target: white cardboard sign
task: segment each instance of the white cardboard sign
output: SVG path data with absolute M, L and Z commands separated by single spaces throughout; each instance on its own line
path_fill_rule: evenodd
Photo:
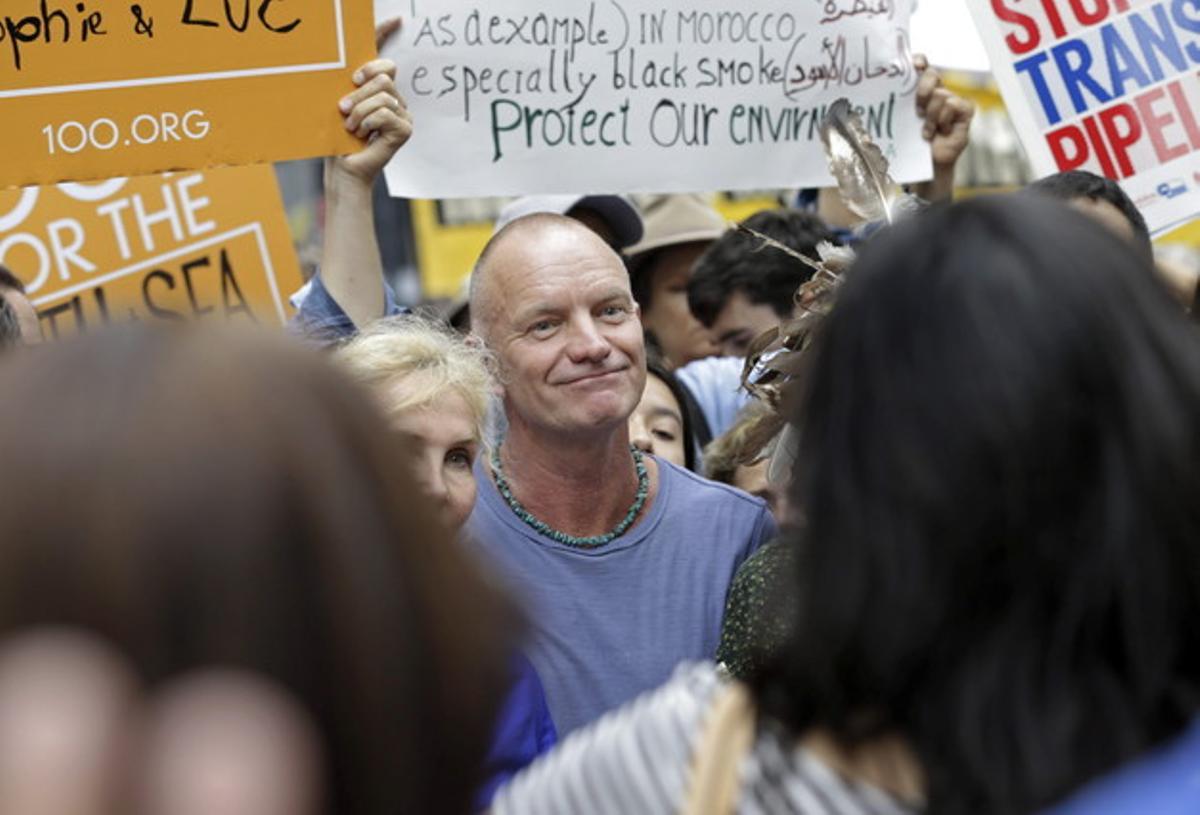
M 892 163 L 893 176 L 904 182 L 929 178 L 931 165 L 913 100 L 918 77 L 912 66 L 907 30 L 913 0 L 748 0 L 724 4 L 708 0 L 394 0 L 380 11 L 404 16 L 404 28 L 384 52 L 398 64 L 398 84 L 414 116 L 414 137 L 386 169 L 391 194 L 416 198 L 541 193 L 658 192 L 831 185 L 818 135 L 825 106 L 847 96 Z

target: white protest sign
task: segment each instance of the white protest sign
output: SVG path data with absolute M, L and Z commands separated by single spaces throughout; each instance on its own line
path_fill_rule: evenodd
M 906 35 L 913 0 L 749 0 L 724 4 L 707 0 L 395 0 L 389 10 L 404 16 L 404 29 L 384 52 L 398 64 L 398 84 L 414 116 L 414 136 L 386 169 L 391 194 L 416 198 L 541 193 L 660 192 L 832 185 L 818 137 L 825 106 L 847 96 L 891 162 L 893 175 L 902 182 L 930 177 L 929 153 L 915 109 L 916 76 Z
M 1015 0 L 977 0 L 970 4 L 1007 106 L 1038 176 L 1082 168 L 1117 180 L 1142 212 L 1153 233 L 1162 233 L 1200 214 L 1200 35 L 1200 0 L 1041 0 L 1037 3 Z

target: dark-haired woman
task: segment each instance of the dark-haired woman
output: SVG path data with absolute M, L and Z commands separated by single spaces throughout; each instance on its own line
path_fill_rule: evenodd
M 795 540 L 795 628 L 785 647 L 746 686 L 724 683 L 711 665 L 685 666 L 670 683 L 576 735 L 516 780 L 497 802 L 498 813 L 673 812 L 1001 815 L 1044 812 L 1067 802 L 1069 814 L 1199 812 L 1200 729 L 1194 727 L 1200 681 L 1200 394 L 1200 339 L 1138 253 L 1096 224 L 1052 201 L 981 199 L 925 214 L 872 242 L 860 256 L 818 343 L 798 423 L 800 446 L 790 497 L 807 521 Z
M 0 640 L 0 811 L 32 815 L 193 812 L 297 815 L 470 812 L 495 716 L 509 681 L 506 608 L 420 495 L 404 461 L 412 451 L 388 429 L 370 394 L 307 350 L 275 340 L 228 337 L 196 327 L 99 335 L 7 359 L 0 369 Z
M 647 378 L 642 398 L 628 420 L 631 443 L 639 449 L 695 472 L 696 446 L 691 426 L 691 414 L 688 409 L 686 392 L 673 373 L 651 355 L 647 360 Z

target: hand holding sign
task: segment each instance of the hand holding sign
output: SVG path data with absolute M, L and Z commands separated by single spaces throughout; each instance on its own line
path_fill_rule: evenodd
M 405 102 L 395 87 L 396 66 L 391 60 L 376 59 L 359 68 L 352 78 L 358 89 L 340 100 L 338 107 L 345 116 L 345 128 L 361 139 L 369 139 L 367 146 L 356 153 L 337 159 L 334 163 L 337 170 L 371 183 L 400 147 L 407 142 L 412 132 L 412 121 Z M 377 41 L 380 47 L 400 26 L 400 19 L 383 22 L 377 29 Z
M 955 164 L 969 143 L 969 129 L 975 110 L 973 103 L 957 95 L 943 85 L 940 73 L 928 63 L 928 59 L 922 53 L 913 56 L 914 67 L 920 74 L 916 92 L 917 115 L 923 120 L 922 137 L 928 142 L 933 169 L 933 178 L 914 187 L 914 191 L 919 197 L 932 202 L 951 199 L 953 194 Z
M 914 66 L 921 74 L 916 93 L 917 112 L 924 122 L 922 133 L 923 138 L 930 143 L 931 157 L 935 170 L 940 166 L 953 167 L 968 144 L 970 124 L 974 116 L 975 108 L 973 103 L 957 95 L 944 86 L 939 72 L 930 66 L 926 57 L 922 53 L 913 57 Z
M 361 326 L 383 314 L 382 263 L 375 234 L 372 200 L 372 187 L 379 174 L 412 133 L 412 123 L 405 103 L 395 86 L 396 65 L 389 60 L 377 58 L 359 68 L 352 78 L 358 89 L 339 100 L 339 109 L 345 116 L 345 128 L 368 142 L 356 153 L 327 160 L 325 178 L 327 209 L 321 273 L 326 289 L 355 324 Z M 375 33 L 380 44 L 399 28 L 399 21 L 393 20 L 381 24 Z

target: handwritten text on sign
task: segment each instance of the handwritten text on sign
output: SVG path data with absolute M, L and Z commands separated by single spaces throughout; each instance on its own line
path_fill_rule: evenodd
M 540 192 L 658 191 L 830 184 L 817 132 L 825 106 L 844 95 L 860 108 L 868 128 L 892 160 L 895 174 L 906 181 L 929 177 L 928 150 L 922 143 L 912 95 L 917 81 L 906 42 L 911 0 L 753 0 L 727 6 L 704 0 L 515 0 L 405 0 L 395 10 L 407 16 L 402 37 L 387 54 L 400 64 L 398 80 L 417 121 L 414 137 L 387 169 L 392 194 L 433 197 Z
M 1036 2 L 995 0 L 971 5 L 991 56 L 994 71 L 1038 174 L 1084 168 L 1119 181 L 1142 210 L 1152 230 L 1162 231 L 1200 212 L 1200 0 L 1040 0 Z
M 117 4 L 103 0 L 8 0 L 0 6 L 0 104 L 5 129 L 4 149 L 0 154 L 0 186 L 101 178 L 173 168 L 191 168 L 347 152 L 357 148 L 336 110 L 337 99 L 353 88 L 348 75 L 373 55 L 370 8 L 347 0 L 134 0 Z
M 42 321 L 43 332 L 50 339 L 73 335 L 103 323 L 150 319 L 212 319 L 280 325 L 286 318 L 284 295 L 300 284 L 298 269 L 272 167 L 263 165 L 125 179 L 120 177 L 95 184 L 68 183 L 0 192 L 0 261 L 22 279 Z

